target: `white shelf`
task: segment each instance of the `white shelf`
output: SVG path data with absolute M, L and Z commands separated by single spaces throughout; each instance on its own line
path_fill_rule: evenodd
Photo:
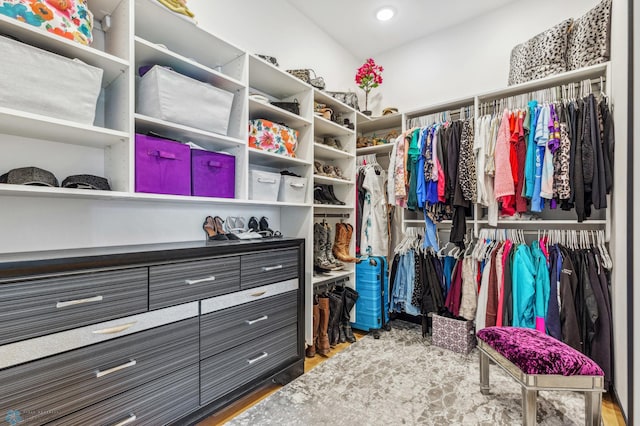
M 307 166 L 311 165 L 311 162 L 297 158 L 286 157 L 281 155 L 249 147 L 249 163 L 263 166 L 279 168 L 283 168 L 299 166 Z
M 498 219 L 498 226 L 507 227 L 511 226 L 515 227 L 524 226 L 542 227 L 549 226 L 602 226 L 606 224 L 606 220 L 587 220 L 583 222 L 577 222 L 577 220 L 547 220 L 543 219 L 537 220 L 510 220 Z M 477 224 L 488 225 L 488 220 L 484 219 L 476 220 Z
M 356 155 L 358 156 L 372 154 L 382 154 L 391 153 L 393 149 L 393 144 L 389 143 L 388 144 L 372 146 L 371 147 L 357 148 L 356 151 Z
M 249 119 L 265 119 L 276 122 L 283 122 L 287 124 L 287 126 L 295 129 L 299 129 L 311 125 L 310 121 L 300 116 L 273 105 L 264 103 L 249 99 Z
M 318 183 L 325 184 L 351 185 L 355 185 L 355 182 L 345 180 L 341 179 L 324 176 L 314 174 L 314 181 Z
M 6 134 L 30 138 L 60 142 L 68 144 L 103 148 L 129 139 L 129 133 L 74 122 L 6 108 L 0 107 L 0 134 Z
M 334 271 L 330 272 L 320 275 L 314 275 L 312 281 L 314 285 L 347 277 L 349 277 L 354 274 L 354 270 L 350 270 L 346 270 Z
M 314 142 L 314 154 L 315 158 L 326 160 L 330 160 L 349 159 L 354 158 L 353 154 L 325 145 L 321 143 Z
M 153 131 L 181 141 L 191 141 L 208 149 L 212 148 L 216 149 L 223 148 L 237 148 L 247 144 L 243 140 L 186 126 L 139 114 L 135 114 L 136 133 L 145 133 L 149 131 Z
M 354 131 L 347 128 L 324 118 L 314 115 L 314 123 L 315 127 L 314 134 L 317 137 L 326 137 L 333 136 L 331 137 L 348 136 L 356 134 Z
M 404 116 L 406 120 L 419 117 L 443 112 L 451 110 L 458 109 L 462 107 L 473 106 L 475 102 L 475 97 L 466 97 L 453 100 L 443 102 L 426 107 L 413 110 L 406 112 Z
M 357 113 L 357 130 L 359 134 L 371 133 L 377 131 L 392 129 L 401 129 L 402 125 L 402 113 L 390 114 L 385 116 L 373 117 L 368 117 L 361 113 Z
M 153 43 L 140 37 L 135 36 L 135 73 L 137 74 L 140 67 L 147 65 L 158 65 L 172 67 L 176 72 L 200 81 L 209 83 L 217 87 L 233 93 L 244 88 L 244 84 L 235 79 L 163 47 Z
M 276 98 L 281 99 L 292 97 L 302 92 L 312 89 L 312 87 L 288 73 L 282 70 L 254 55 L 249 55 L 249 86 Z
M 312 208 L 311 204 L 303 203 L 292 203 L 277 201 L 271 201 L 251 200 L 246 201 L 251 204 L 266 206 L 285 207 L 303 207 Z
M 129 67 L 129 62 L 126 60 L 96 49 L 48 32 L 35 28 L 35 27 L 4 15 L 0 15 L 0 34 L 12 36 L 23 42 L 58 54 L 70 58 L 77 58 L 90 65 L 104 69 L 102 87 L 106 87 L 117 78 L 125 73 Z
M 353 210 L 355 206 L 351 205 L 340 205 L 320 204 L 313 204 L 313 207 L 316 209 L 340 210 Z
M 355 112 L 355 110 L 349 106 L 339 101 L 335 98 L 323 92 L 318 89 L 314 88 L 314 100 L 319 103 L 327 105 L 327 107 L 331 108 L 335 113 L 344 113 Z
M 135 34 L 148 41 L 165 45 L 170 50 L 200 63 L 206 67 L 214 69 L 225 66 L 246 55 L 243 50 L 197 26 L 195 21 L 184 16 L 174 13 L 155 0 L 135 0 Z M 224 74 L 236 76 L 244 74 L 239 71 L 232 73 L 223 71 Z M 180 34 L 189 36 L 175 36 Z

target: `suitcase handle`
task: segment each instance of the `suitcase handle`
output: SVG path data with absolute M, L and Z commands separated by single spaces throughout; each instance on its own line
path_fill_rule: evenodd
M 176 155 L 175 154 L 170 152 L 161 151 L 157 150 L 159 151 L 151 151 L 148 153 L 150 156 L 154 156 L 159 158 L 166 159 L 174 160 L 176 159 Z

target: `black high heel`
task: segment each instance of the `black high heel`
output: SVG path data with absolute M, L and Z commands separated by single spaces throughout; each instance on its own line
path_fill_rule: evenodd
M 228 240 L 227 236 L 222 234 L 218 234 L 216 223 L 213 217 L 207 216 L 203 224 L 203 229 L 207 235 L 208 240 L 222 241 L 220 240 Z
M 265 233 L 263 234 L 267 237 L 282 237 L 282 234 L 278 231 L 274 231 L 270 228 L 266 217 L 263 216 L 260 220 L 259 224 L 260 228 L 260 233 Z
M 258 221 L 256 217 L 251 217 L 248 222 L 248 229 L 253 232 L 259 234 L 261 237 L 265 237 L 264 233 L 261 232 L 259 226 Z
M 213 218 L 216 226 L 216 230 L 218 234 L 230 240 L 237 240 L 240 238 L 236 235 L 231 233 L 226 233 L 224 230 L 223 225 L 224 221 L 218 216 L 217 216 Z

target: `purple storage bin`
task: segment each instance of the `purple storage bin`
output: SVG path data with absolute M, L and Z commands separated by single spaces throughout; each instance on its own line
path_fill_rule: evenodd
M 183 195 L 191 195 L 190 147 L 180 143 L 150 136 L 136 134 L 135 161 L 135 192 Z
M 235 157 L 231 155 L 195 149 L 191 151 L 192 195 L 197 196 L 228 198 L 234 198 L 235 194 Z

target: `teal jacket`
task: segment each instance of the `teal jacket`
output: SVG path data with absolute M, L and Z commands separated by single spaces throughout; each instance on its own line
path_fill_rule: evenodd
M 513 323 L 513 327 L 518 327 L 535 328 L 535 312 L 534 308 L 535 302 L 535 277 L 536 271 L 534 265 L 534 259 L 528 246 L 524 244 L 520 244 L 516 249 L 513 261 L 512 272 Z
M 549 269 L 547 264 L 547 260 L 541 249 L 538 241 L 532 242 L 531 249 L 534 260 L 535 274 L 535 307 L 536 329 L 546 334 L 546 321 L 548 309 L 548 305 L 550 294 L 550 284 Z

